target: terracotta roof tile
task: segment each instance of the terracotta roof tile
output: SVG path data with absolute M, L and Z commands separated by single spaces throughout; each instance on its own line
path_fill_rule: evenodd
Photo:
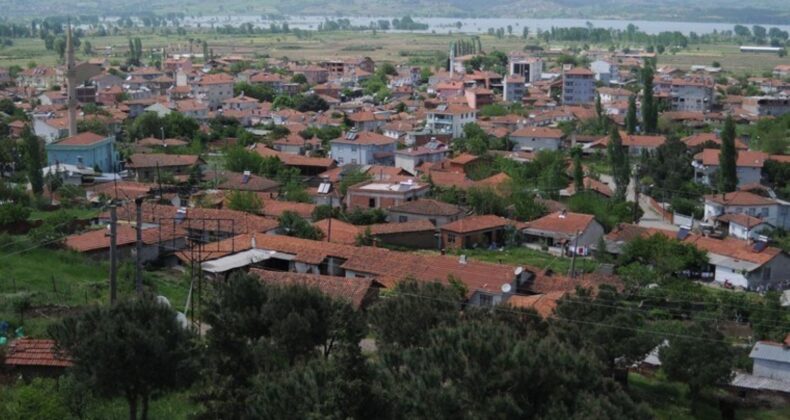
M 514 222 L 505 218 L 493 215 L 479 215 L 475 216 L 471 216 L 446 224 L 440 228 L 444 231 L 448 231 L 456 233 L 469 233 L 484 230 L 495 229 L 504 227 L 508 225 L 514 224 Z
M 375 290 L 378 284 L 374 279 L 368 278 L 352 278 L 305 273 L 283 272 L 268 271 L 263 269 L 253 268 L 250 273 L 258 276 L 262 282 L 269 284 L 282 286 L 287 285 L 302 285 L 316 288 L 327 295 L 335 299 L 344 300 L 348 301 L 354 309 L 359 309 L 363 306 L 364 302 Z
M 574 235 L 579 231 L 584 231 L 594 220 L 594 216 L 587 214 L 567 212 L 555 212 L 527 223 L 527 230 L 536 230 L 555 233 L 559 233 L 567 235 Z
M 56 143 L 57 145 L 66 146 L 86 146 L 101 142 L 107 138 L 106 136 L 102 136 L 94 133 L 88 132 L 84 132 L 73 136 L 64 138 Z
M 73 365 L 71 358 L 56 351 L 56 344 L 54 340 L 46 339 L 34 339 L 25 337 L 12 341 L 8 347 L 5 362 L 6 366 L 38 366 L 69 367 Z
M 455 216 L 460 214 L 464 211 L 459 207 L 453 204 L 443 202 L 431 199 L 419 199 L 388 208 L 388 212 L 393 212 L 404 213 L 428 216 Z
M 155 167 L 192 166 L 198 164 L 200 160 L 200 157 L 196 155 L 186 155 L 164 154 L 155 153 L 149 154 L 136 153 L 130 156 L 127 167 L 132 168 L 150 168 Z

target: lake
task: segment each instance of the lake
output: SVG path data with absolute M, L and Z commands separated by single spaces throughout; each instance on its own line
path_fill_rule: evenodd
M 717 31 L 732 30 L 735 24 L 729 23 L 664 21 L 637 21 L 590 19 L 591 20 L 563 18 L 551 19 L 517 18 L 455 18 L 426 17 L 413 19 L 417 22 L 429 24 L 429 29 L 422 31 L 402 31 L 392 30 L 388 32 L 445 33 L 466 33 L 471 34 L 486 33 L 489 28 L 505 28 L 510 24 L 513 28 L 513 34 L 520 35 L 524 26 L 528 27 L 531 34 L 535 34 L 538 29 L 548 30 L 552 27 L 583 27 L 590 24 L 595 27 L 625 30 L 628 25 L 632 23 L 647 34 L 656 34 L 663 31 L 678 31 L 688 35 L 692 30 L 700 35 Z M 380 20 L 392 20 L 392 17 L 367 17 L 351 16 L 347 17 L 303 16 L 289 16 L 284 20 L 268 20 L 260 16 L 205 16 L 192 18 L 188 17 L 181 24 L 187 27 L 208 27 L 212 25 L 237 25 L 251 23 L 257 27 L 269 27 L 271 23 L 287 22 L 291 29 L 315 30 L 320 23 L 328 19 L 335 20 L 341 18 L 349 20 L 353 26 L 367 26 L 372 22 Z M 762 25 L 767 28 L 776 27 L 790 32 L 790 25 Z M 459 29 L 456 25 L 459 21 L 461 25 Z M 743 24 L 751 28 L 752 24 Z

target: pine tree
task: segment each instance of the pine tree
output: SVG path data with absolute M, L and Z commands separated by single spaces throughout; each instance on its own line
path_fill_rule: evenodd
M 627 115 L 626 113 L 626 129 L 628 134 L 634 134 L 636 131 L 636 127 L 638 123 L 637 111 L 636 102 L 636 95 L 629 96 Z
M 721 192 L 731 192 L 736 190 L 738 184 L 737 169 L 737 158 L 738 152 L 735 146 L 735 124 L 732 116 L 728 116 L 725 122 L 721 135 L 722 143 L 719 158 L 719 182 Z
M 608 149 L 609 160 L 611 165 L 614 181 L 616 185 L 615 196 L 615 201 L 621 201 L 625 199 L 627 189 L 630 179 L 630 169 L 628 155 L 624 147 L 619 133 L 616 127 L 612 127 L 609 140 Z

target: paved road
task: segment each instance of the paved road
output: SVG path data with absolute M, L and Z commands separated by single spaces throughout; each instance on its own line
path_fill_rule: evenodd
M 680 229 L 668 221 L 664 220 L 660 214 L 650 205 L 648 198 L 644 195 L 640 195 L 639 205 L 643 212 L 643 217 L 639 220 L 638 225 L 646 227 L 677 231 Z M 632 177 L 626 192 L 626 199 L 631 202 L 635 201 L 635 184 Z M 600 174 L 600 181 L 604 182 L 614 189 L 616 184 L 610 175 Z

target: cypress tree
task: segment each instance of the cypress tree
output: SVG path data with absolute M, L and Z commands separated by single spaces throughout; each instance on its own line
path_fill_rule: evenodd
M 658 108 L 654 98 L 653 87 L 653 79 L 654 75 L 652 67 L 648 65 L 646 65 L 642 72 L 643 84 L 644 88 L 643 92 L 642 115 L 643 113 L 643 129 L 645 132 L 652 133 L 656 131 L 658 118 Z
M 32 133 L 28 128 L 23 133 L 24 148 L 26 160 L 27 171 L 32 190 L 34 194 L 39 195 L 43 192 L 44 181 L 42 171 L 44 164 L 44 157 L 39 138 Z
M 628 134 L 633 134 L 636 132 L 636 128 L 638 120 L 637 114 L 636 99 L 635 94 L 629 97 L 627 114 L 626 115 L 626 129 Z
M 611 129 L 608 147 L 608 151 L 609 159 L 612 169 L 613 178 L 616 185 L 614 200 L 619 201 L 625 200 L 626 192 L 630 179 L 630 169 L 628 155 L 624 147 L 619 133 L 616 127 L 612 127 Z
M 721 138 L 722 144 L 719 157 L 719 168 L 720 172 L 719 177 L 720 188 L 721 192 L 731 192 L 736 190 L 738 182 L 737 171 L 737 157 L 738 153 L 735 144 L 735 137 L 736 133 L 735 124 L 732 116 L 728 116 L 725 121 L 724 127 L 721 134 Z

